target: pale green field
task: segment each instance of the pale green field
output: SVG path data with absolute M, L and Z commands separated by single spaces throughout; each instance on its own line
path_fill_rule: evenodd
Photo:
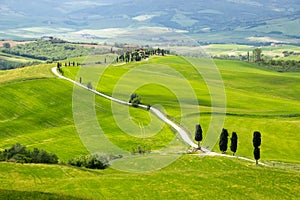
M 1 178 L 0 181 L 1 188 L 0 197 L 8 198 L 7 192 L 13 198 L 35 197 L 37 192 L 43 192 L 43 195 L 37 196 L 41 199 L 51 199 L 57 196 L 61 199 L 68 199 L 73 196 L 78 198 L 87 199 L 221 199 L 299 199 L 299 193 L 300 189 L 299 185 L 300 179 L 299 173 L 289 170 L 280 170 L 271 168 L 257 167 L 251 163 L 247 163 L 234 159 L 210 157 L 203 158 L 193 155 L 185 155 L 169 166 L 165 168 L 155 172 L 143 174 L 131 174 L 109 169 L 102 171 L 82 169 L 64 166 L 53 165 L 24 165 L 18 164 L 0 163 Z M 15 190 L 10 193 L 6 191 Z
M 291 60 L 299 60 L 300 56 L 295 56 L 283 57 L 283 53 L 281 53 L 285 51 L 292 52 L 290 51 L 296 52 L 300 52 L 300 46 L 286 45 L 285 45 L 263 46 L 259 47 L 247 45 L 231 44 L 212 44 L 207 46 L 203 46 L 203 49 L 213 56 L 231 55 L 236 56 L 242 55 L 246 56 L 248 51 L 249 52 L 251 57 L 253 49 L 257 48 L 261 48 L 262 50 L 263 55 L 271 57 L 279 56 L 280 59 Z
M 255 130 L 261 131 L 263 136 L 263 141 L 262 149 L 266 149 L 261 157 L 266 160 L 279 160 L 299 163 L 299 159 L 300 155 L 297 149 L 299 145 L 299 135 L 300 125 L 299 121 L 300 117 L 300 105 L 299 86 L 300 80 L 299 73 L 279 73 L 266 70 L 261 67 L 252 64 L 240 62 L 216 60 L 216 64 L 220 70 L 226 90 L 227 101 L 226 116 L 224 127 L 231 132 L 236 131 L 240 137 L 239 144 L 238 155 L 252 158 L 252 135 Z M 158 104 L 163 106 L 167 113 L 175 118 L 179 123 L 182 119 L 186 120 L 183 124 L 193 132 L 195 119 L 200 115 L 200 122 L 206 131 L 211 121 L 211 108 L 210 95 L 205 83 L 189 65 L 184 59 L 172 57 L 166 58 L 153 58 L 150 62 L 144 63 L 135 63 L 124 66 L 113 66 L 106 69 L 102 77 L 97 89 L 102 92 L 111 95 L 121 77 L 127 81 L 128 85 L 122 85 L 122 90 L 117 92 L 116 97 L 126 100 L 129 98 L 128 92 L 133 85 L 143 83 L 145 78 L 139 73 L 149 73 L 150 77 L 158 74 L 164 77 L 165 84 L 170 86 L 171 84 L 176 82 L 178 88 L 184 84 L 185 79 L 181 79 L 177 77 L 168 76 L 167 68 L 171 67 L 183 74 L 190 84 L 195 90 L 200 107 L 192 105 L 188 105 L 188 101 L 184 100 L 181 101 L 184 108 L 190 107 L 185 117 L 180 111 L 177 96 L 171 91 L 165 87 L 152 84 L 138 88 L 137 92 L 142 98 L 142 103 L 154 105 Z M 76 68 L 65 68 L 66 75 L 71 77 L 75 75 L 77 70 Z M 166 71 L 163 65 L 160 71 L 151 71 L 151 65 L 154 69 L 156 62 L 165 65 Z M 135 68 L 143 70 L 135 70 L 127 80 L 126 73 Z M 149 67 L 148 71 L 144 71 L 143 65 Z M 213 149 L 218 150 L 218 145 Z

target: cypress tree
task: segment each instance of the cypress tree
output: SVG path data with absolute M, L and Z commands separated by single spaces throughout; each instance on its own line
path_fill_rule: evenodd
M 256 165 L 258 165 L 258 161 L 260 158 L 260 148 L 256 147 L 254 149 L 254 157 L 256 161 Z
M 254 152 L 254 157 L 256 161 L 256 166 L 258 163 L 259 158 L 260 160 L 260 150 L 259 146 L 261 145 L 261 133 L 259 131 L 255 131 L 253 134 L 253 138 L 252 142 L 253 141 L 254 150 L 253 154 Z
M 227 151 L 228 145 L 228 133 L 227 129 L 225 129 L 223 128 L 220 136 L 219 147 L 221 152 L 224 153 Z
M 230 148 L 233 153 L 234 156 L 235 154 L 237 149 L 237 145 L 238 139 L 236 132 L 232 132 L 231 140 L 231 144 Z
M 261 144 L 261 133 L 259 131 L 255 131 L 253 134 L 253 146 L 255 147 L 259 147 Z
M 202 133 L 203 132 L 200 124 L 197 124 L 196 126 L 195 135 L 195 139 L 198 143 L 198 147 L 201 151 L 200 141 L 201 142 L 203 138 Z

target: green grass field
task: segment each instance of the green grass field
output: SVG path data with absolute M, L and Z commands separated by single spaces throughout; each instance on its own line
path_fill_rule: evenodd
M 34 196 L 38 190 L 44 193 L 58 195 L 63 198 L 64 195 L 69 196 L 74 196 L 79 198 L 102 199 L 193 199 L 214 199 L 218 198 L 229 199 L 239 199 L 243 198 L 252 199 L 299 199 L 299 184 L 300 178 L 299 173 L 288 170 L 281 170 L 261 167 L 257 167 L 252 164 L 233 159 L 211 157 L 203 158 L 193 155 L 186 155 L 181 158 L 169 166 L 161 170 L 155 172 L 144 174 L 131 174 L 109 169 L 102 171 L 88 170 L 62 166 L 40 165 L 28 165 L 0 163 L 2 173 L 1 182 L 1 186 L 2 190 L 26 191 Z M 13 193 L 21 197 L 25 191 L 20 194 Z M 51 199 L 44 194 L 46 199 Z
M 22 143 L 31 148 L 38 147 L 42 147 L 58 154 L 61 159 L 68 159 L 77 154 L 88 153 L 81 144 L 78 135 L 74 134 L 75 129 L 72 117 L 72 85 L 66 82 L 57 79 L 51 74 L 50 69 L 51 65 L 41 65 L 32 67 L 25 68 L 7 71 L 1 71 L 1 103 L 2 103 L 0 115 L 1 131 L 1 147 L 5 148 L 17 142 Z M 77 148 L 68 148 L 74 146 Z M 58 152 L 60 148 L 61 153 Z
M 215 60 L 216 64 L 221 72 L 226 90 L 227 100 L 227 114 L 224 127 L 231 132 L 236 131 L 240 137 L 238 154 L 247 157 L 252 157 L 252 141 L 252 135 L 255 130 L 261 131 L 263 136 L 263 144 L 262 148 L 265 149 L 262 159 L 269 160 L 279 160 L 299 163 L 300 153 L 295 149 L 300 145 L 298 141 L 299 135 L 300 104 L 299 85 L 300 82 L 299 73 L 277 73 L 252 64 L 234 61 Z M 118 66 L 106 68 L 97 89 L 100 91 L 111 95 L 120 77 L 124 77 L 127 72 L 135 68 L 141 68 L 141 66 L 146 64 L 150 68 L 157 63 L 164 64 L 172 67 L 183 74 L 189 81 L 195 90 L 200 104 L 199 108 L 194 106 L 188 112 L 189 116 L 181 116 L 179 106 L 176 97 L 172 92 L 163 87 L 154 84 L 141 87 L 137 91 L 142 97 L 143 102 L 153 105 L 158 104 L 163 105 L 167 113 L 175 118 L 178 122 L 184 117 L 187 121 L 184 125 L 193 131 L 195 124 L 188 122 L 195 121 L 194 116 L 202 115 L 200 122 L 206 131 L 210 122 L 210 96 L 203 79 L 197 77 L 196 71 L 191 70 L 187 70 L 191 65 L 182 59 L 173 57 L 163 58 L 154 58 L 148 63 L 135 63 L 129 64 L 123 67 Z M 135 83 L 144 82 L 143 78 L 138 70 L 134 75 L 134 80 L 129 78 L 125 80 L 130 84 L 124 86 L 122 91 L 126 91 Z M 165 76 L 169 73 L 162 68 L 160 72 L 142 71 L 140 72 L 152 74 L 159 73 L 163 76 L 166 82 L 174 83 L 174 77 Z M 74 77 L 78 70 L 77 68 L 65 68 L 66 75 L 70 77 Z M 130 96 L 126 93 L 121 93 L 117 92 L 117 97 L 126 100 Z M 176 77 L 176 82 L 180 83 L 180 79 Z M 218 146 L 214 149 L 218 151 Z
M 161 199 L 171 198 L 206 199 L 224 198 L 229 199 L 299 199 L 300 184 L 299 168 L 300 122 L 300 78 L 299 73 L 277 73 L 252 64 L 234 61 L 215 60 L 223 79 L 226 90 L 227 104 L 227 114 L 224 126 L 229 132 L 236 131 L 239 138 L 237 155 L 252 158 L 252 131 L 259 130 L 262 134 L 261 161 L 274 166 L 270 167 L 256 166 L 252 163 L 229 158 L 209 157 L 204 158 L 191 154 L 185 155 L 169 166 L 157 171 L 145 174 L 125 173 L 110 168 L 102 171 L 75 168 L 63 165 L 35 165 L 0 163 L 0 198 L 13 198 L 68 199 L 72 197 L 95 199 L 126 199 L 130 198 Z M 50 70 L 54 65 L 37 66 L 7 71 L 0 71 L 1 90 L 0 125 L 0 146 L 1 150 L 18 142 L 31 148 L 38 147 L 57 154 L 61 161 L 65 162 L 74 157 L 88 153 L 77 132 L 72 111 L 72 97 L 73 85 L 66 81 L 60 80 L 52 75 Z M 142 98 L 142 102 L 154 105 L 162 105 L 165 111 L 177 121 L 185 119 L 184 125 L 193 131 L 198 115 L 205 134 L 211 120 L 211 102 L 209 93 L 204 81 L 184 58 L 170 57 L 152 57 L 148 62 L 111 66 L 106 69 L 91 67 L 87 69 L 93 72 L 103 72 L 100 82 L 93 82 L 99 78 L 96 73 L 86 77 L 82 70 L 83 83 L 90 81 L 100 91 L 126 100 L 130 99 L 128 92 L 132 85 L 137 85 L 145 80 L 143 73 L 157 78 L 162 77 L 167 84 L 184 85 L 186 80 L 194 89 L 200 106 L 193 105 L 185 98 L 181 105 L 188 109 L 188 116 L 182 116 L 176 96 L 170 89 L 156 84 L 148 84 L 137 88 L 137 92 Z M 116 145 L 128 151 L 139 145 L 151 146 L 152 151 L 158 150 L 169 142 L 174 137 L 174 133 L 168 126 L 161 124 L 162 128 L 156 135 L 144 139 L 126 135 L 114 121 L 114 115 L 118 115 L 127 125 L 132 121 L 137 125 L 147 126 L 151 122 L 149 113 L 138 109 L 129 108 L 130 119 L 122 114 L 126 107 L 119 105 L 113 105 L 107 100 L 96 96 L 95 109 L 97 118 L 107 137 Z M 64 68 L 65 75 L 78 80 L 76 67 Z M 168 66 L 176 70 L 184 76 L 179 78 L 170 72 Z M 121 77 L 130 84 L 117 84 Z M 121 90 L 116 90 L 115 85 L 122 85 Z M 148 131 L 143 133 L 151 135 L 151 126 Z M 154 67 L 159 67 L 160 71 L 152 71 Z M 134 134 L 139 135 L 139 129 L 135 129 Z M 218 152 L 218 145 L 213 148 Z M 112 113 L 112 106 L 116 112 Z

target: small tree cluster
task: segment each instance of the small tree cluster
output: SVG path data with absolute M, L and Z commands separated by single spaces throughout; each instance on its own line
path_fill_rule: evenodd
M 64 64 L 60 62 L 57 62 L 57 68 L 64 66 L 64 67 L 68 67 L 75 66 L 73 67 L 77 66 L 80 66 L 80 63 L 73 61 L 68 61 L 70 62 L 65 62 Z
M 89 155 L 77 157 L 72 159 L 68 161 L 68 164 L 74 166 L 79 167 L 83 167 L 93 169 L 104 169 L 108 167 L 109 165 L 109 160 L 106 156 L 98 154 L 92 154 L 94 155 Z
M 2 152 L 0 152 L 0 161 L 14 162 L 21 163 L 39 163 L 54 164 L 58 163 L 58 157 L 54 154 L 46 152 L 46 151 L 35 148 L 34 149 L 33 151 L 27 150 L 26 147 L 18 143 L 17 143 L 8 149 L 6 149 Z
M 142 146 L 138 145 L 137 147 L 133 147 L 132 150 L 132 154 L 141 154 L 150 153 L 151 151 L 151 147 L 149 146 L 144 146 L 146 145 Z
M 253 134 L 253 140 L 252 140 L 254 148 L 253 154 L 256 161 L 256 164 L 258 164 L 258 160 L 260 159 L 260 148 L 259 148 L 261 144 L 261 134 L 259 131 L 255 131 Z M 223 128 L 220 136 L 219 147 L 223 154 L 224 153 L 227 151 L 228 135 L 228 130 Z M 236 152 L 238 143 L 238 137 L 236 133 L 237 132 L 232 132 L 231 140 L 231 144 L 230 148 L 233 153 L 233 156 Z M 195 136 L 195 140 L 197 141 L 196 138 Z
M 222 153 L 226 153 L 228 146 L 228 139 L 229 133 L 228 135 L 228 130 L 223 128 L 220 136 L 219 145 L 220 151 L 222 151 Z M 230 139 L 231 141 L 230 149 L 232 152 L 234 156 L 237 150 L 238 138 L 236 132 L 232 132 L 232 135 Z
M 128 49 L 125 53 L 121 53 L 121 55 L 116 58 L 116 62 L 137 62 L 150 57 L 150 56 L 157 55 L 165 56 L 166 54 L 170 54 L 170 52 L 171 51 L 158 48 L 157 49 L 149 48 L 137 48 L 129 52 Z
M 228 143 L 228 130 L 223 128 L 220 136 L 219 147 L 222 152 L 223 153 L 225 153 L 227 151 Z M 200 141 L 201 142 L 203 138 L 202 132 L 203 134 L 203 131 L 200 124 L 198 124 L 196 125 L 195 134 L 195 141 L 199 142 L 198 143 L 198 149 L 202 150 L 201 149 Z M 233 155 L 236 153 L 237 149 L 238 138 L 236 132 L 232 132 L 231 143 L 230 148 L 233 153 Z
M 57 69 L 63 76 L 64 74 L 64 73 L 61 67 L 62 67 L 62 64 L 58 62 L 57 65 Z
M 131 103 L 133 107 L 139 107 L 137 106 L 141 103 L 141 99 L 136 93 L 132 93 L 134 94 L 131 94 L 129 101 L 129 103 Z

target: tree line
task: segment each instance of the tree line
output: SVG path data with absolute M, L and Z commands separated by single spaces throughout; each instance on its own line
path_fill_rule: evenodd
M 256 161 L 256 164 L 258 164 L 258 160 L 260 159 L 260 148 L 259 148 L 261 144 L 261 134 L 258 130 L 253 133 L 253 137 L 252 141 L 254 149 L 253 154 Z M 228 148 L 228 140 L 229 134 L 227 129 L 223 128 L 220 135 L 219 142 L 219 148 L 220 150 L 223 154 L 226 153 L 226 152 Z M 200 124 L 197 124 L 195 130 L 195 141 L 199 142 L 198 143 L 198 149 L 201 150 L 201 146 L 200 144 L 203 138 L 203 131 Z M 234 156 L 236 152 L 238 145 L 238 137 L 236 132 L 232 132 L 231 139 L 230 137 L 231 142 L 230 149 Z
M 0 150 L 0 161 L 12 162 L 21 163 L 38 163 L 53 164 L 57 164 L 58 162 L 58 158 L 55 154 L 46 152 L 46 151 L 36 148 L 33 149 L 33 151 L 27 150 L 26 147 L 18 143 L 17 143 L 10 148 L 6 149 L 2 152 Z
M 146 59 L 150 57 L 150 56 L 157 55 L 166 56 L 164 55 L 170 54 L 170 51 L 168 50 L 157 48 L 158 49 L 148 48 L 138 48 L 131 51 L 126 51 L 117 57 L 115 61 L 117 62 L 115 63 L 123 62 L 127 62 L 125 63 L 132 62 L 137 62 L 143 60 L 141 59 Z
M 253 62 L 268 68 L 275 70 L 279 72 L 294 71 L 300 71 L 300 61 L 298 60 L 293 60 L 293 58 L 284 60 L 279 58 L 279 56 L 275 56 L 275 58 L 269 57 L 264 55 L 262 49 L 260 48 L 256 48 L 252 50 L 252 55 L 250 51 L 248 51 L 246 55 L 237 55 L 239 56 L 229 55 L 215 56 L 215 58 L 233 60 L 240 60 L 249 62 Z M 299 53 L 291 51 L 292 52 L 284 51 L 282 53 L 284 57 L 292 56 L 296 56 L 300 54 Z
M 93 154 L 91 155 L 79 156 L 69 160 L 68 163 L 70 165 L 78 167 L 81 167 L 93 169 L 104 169 L 108 167 L 109 165 L 109 161 L 112 160 L 119 158 L 123 158 L 122 157 L 121 155 L 117 156 L 107 156 L 99 154 Z
M 17 143 L 8 148 L 3 151 L 0 151 L 0 162 L 6 162 L 25 163 L 29 163 L 54 164 L 58 164 L 59 160 L 57 155 L 46 151 L 41 149 L 35 148 L 33 150 L 29 150 L 23 145 Z M 109 161 L 116 159 L 122 158 L 122 155 L 115 156 L 111 155 L 107 156 L 99 154 L 94 154 L 90 155 L 80 156 L 69 160 L 67 164 L 78 167 L 82 167 L 94 169 L 106 169 L 109 165 Z M 60 164 L 64 164 L 62 161 Z
M 89 54 L 91 50 L 84 47 L 63 42 L 59 42 L 61 40 L 54 38 L 53 39 L 49 41 L 43 40 L 38 40 L 35 42 L 19 45 L 13 46 L 15 47 L 10 47 L 10 46 L 2 49 L 2 52 L 19 56 L 51 62 L 60 60 L 64 60 L 68 58 L 84 56 Z
M 39 64 L 42 62 L 36 61 L 21 62 L 7 61 L 9 60 L 0 59 L 0 70 L 7 70 L 19 68 L 22 68 L 26 66 L 30 66 Z

